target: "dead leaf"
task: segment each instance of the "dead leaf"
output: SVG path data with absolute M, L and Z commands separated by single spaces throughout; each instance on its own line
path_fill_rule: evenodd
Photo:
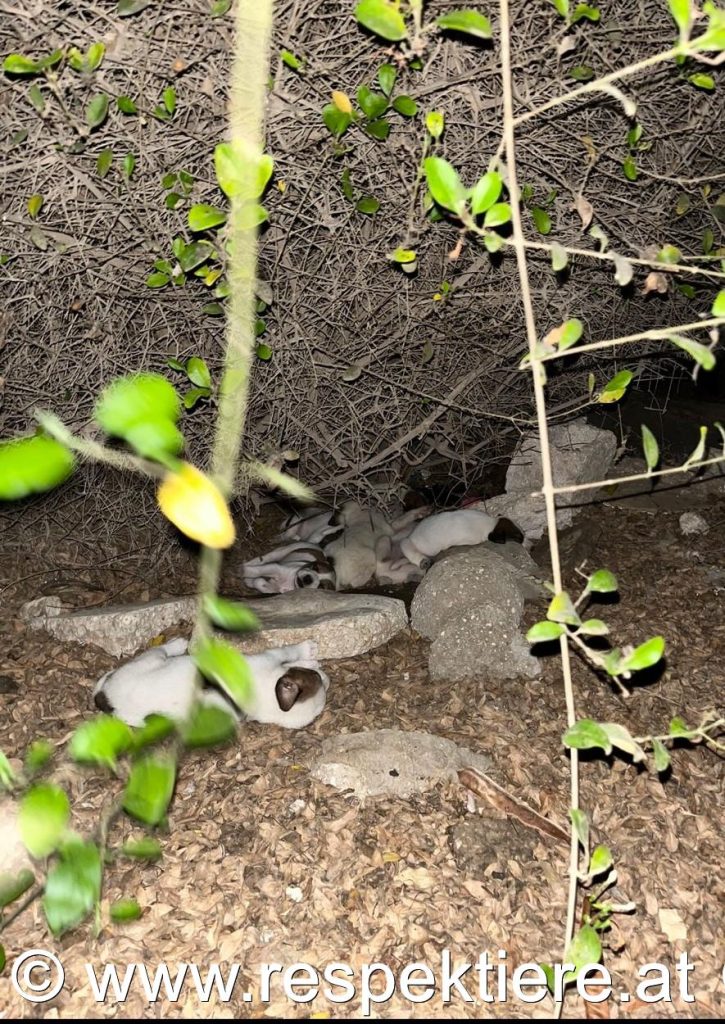
M 668 280 L 662 273 L 655 271 L 651 271 L 647 276 L 642 291 L 644 295 L 654 291 L 660 294 L 665 294 L 668 290 Z
M 468 879 L 463 881 L 463 886 L 472 897 L 482 902 L 490 901 L 491 897 L 491 892 L 483 883 L 477 880 Z
M 404 885 L 419 889 L 424 891 L 428 891 L 434 888 L 436 884 L 436 880 L 426 868 L 421 867 L 419 868 L 406 868 L 399 872 L 396 877 L 396 881 Z
M 592 221 L 594 214 L 594 206 L 582 195 L 578 195 L 575 201 L 574 208 L 580 215 L 582 222 L 582 228 L 586 229 Z
M 661 930 L 667 937 L 670 942 L 674 942 L 687 939 L 687 929 L 685 924 L 677 910 L 670 908 L 660 908 L 659 913 L 659 922 Z

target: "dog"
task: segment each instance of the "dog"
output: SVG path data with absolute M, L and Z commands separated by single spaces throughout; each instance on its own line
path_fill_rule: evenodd
M 523 532 L 508 519 L 493 517 L 478 509 L 468 508 L 437 513 L 423 519 L 399 542 L 400 550 L 404 559 L 423 570 L 429 568 L 434 557 L 447 548 L 465 545 L 475 545 L 490 540 L 501 544 L 508 538 L 521 542 L 523 538 Z
M 150 714 L 162 715 L 180 724 L 188 720 L 198 699 L 199 705 L 220 707 L 238 721 L 243 719 L 295 729 L 303 728 L 316 719 L 324 708 L 330 681 L 317 660 L 317 644 L 312 641 L 268 650 L 260 654 L 245 656 L 254 683 L 244 708 L 239 707 L 225 691 L 202 680 L 199 686 L 197 669 L 188 651 L 188 640 L 175 639 L 145 652 L 120 667 L 105 674 L 97 683 L 93 691 L 95 706 L 134 727 L 141 726 Z

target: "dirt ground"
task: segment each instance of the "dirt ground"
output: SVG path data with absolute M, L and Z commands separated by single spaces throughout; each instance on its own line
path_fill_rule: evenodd
M 309 729 L 294 733 L 263 725 L 246 724 L 234 745 L 191 753 L 182 763 L 160 862 L 146 865 L 120 859 L 108 866 L 98 935 L 90 922 L 58 940 L 49 935 L 37 901 L 2 934 L 9 962 L 0 979 L 0 1009 L 4 1016 L 55 1018 L 360 1017 L 360 999 L 334 1006 L 320 994 L 311 1003 L 292 1004 L 275 980 L 268 1004 L 260 1003 L 259 965 L 347 962 L 357 973 L 364 962 L 383 961 L 397 974 L 410 962 L 425 962 L 438 977 L 444 949 L 456 965 L 506 950 L 508 967 L 560 958 L 565 914 L 567 847 L 504 817 L 453 783 L 408 801 L 371 800 L 365 805 L 312 779 L 307 768 L 325 736 L 373 728 L 426 729 L 491 757 L 493 780 L 563 827 L 567 822 L 569 763 L 560 740 L 566 721 L 558 658 L 547 659 L 541 679 L 502 683 L 481 677 L 462 684 L 432 686 L 426 671 L 426 643 L 410 633 L 359 659 L 328 663 L 332 683 L 326 711 Z M 597 1016 L 648 1018 L 720 1018 L 725 1012 L 723 917 L 723 760 L 708 748 L 675 749 L 671 773 L 664 779 L 620 759 L 583 758 L 582 806 L 590 811 L 594 840 L 612 848 L 619 876 L 615 897 L 636 903 L 635 913 L 617 916 L 604 951 L 616 995 Z M 722 704 L 722 666 L 725 655 L 725 506 L 712 502 L 701 510 L 711 526 L 708 535 L 681 536 L 678 510 L 603 506 L 583 512 L 563 544 L 567 584 L 576 589 L 576 567 L 608 567 L 620 578 L 620 601 L 596 612 L 608 621 L 618 644 L 635 643 L 660 632 L 668 639 L 666 671 L 644 680 L 626 701 L 574 657 L 573 666 L 579 716 L 623 723 L 635 735 L 665 732 L 674 714 L 693 724 Z M 67 646 L 25 628 L 16 615 L 21 602 L 44 593 L 57 593 L 71 606 L 167 596 L 152 577 L 119 576 L 110 569 L 28 577 L 27 565 L 5 558 L 1 633 L 0 746 L 10 758 L 21 758 L 29 742 L 42 737 L 60 745 L 91 712 L 91 684 L 115 662 L 96 649 Z M 241 965 L 231 1000 L 202 1002 L 188 983 L 179 998 L 151 1002 L 136 983 L 124 1001 L 95 1002 L 84 965 L 144 963 L 151 968 L 162 963 Z M 397 994 L 371 1009 L 377 1018 L 550 1018 L 553 1003 L 440 1001 L 438 996 L 414 1006 Z M 54 951 L 65 967 L 65 987 L 52 1002 L 34 1004 L 20 1000 L 8 978 L 14 958 L 31 947 Z M 120 783 L 95 770 L 78 769 L 59 758 L 53 776 L 71 795 L 75 827 L 89 831 Z M 672 1000 L 650 1004 L 635 995 L 638 968 L 650 961 L 672 966 L 683 952 L 689 953 L 691 1003 L 681 997 L 673 974 Z M 122 897 L 135 897 L 144 909 L 140 920 L 123 926 L 109 923 L 108 904 Z M 121 819 L 113 829 L 112 846 L 142 830 Z M 567 1002 L 564 1017 L 583 1017 L 585 1005 L 575 996 Z M 543 616 L 544 600 L 526 611 L 530 623 Z M 474 994 L 477 980 L 469 973 L 466 986 Z

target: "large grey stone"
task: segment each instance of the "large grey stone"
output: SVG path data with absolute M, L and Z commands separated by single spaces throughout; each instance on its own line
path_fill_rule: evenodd
M 534 677 L 540 673 L 539 661 L 532 656 L 520 630 L 520 623 L 525 597 L 538 596 L 533 575 L 512 564 L 494 550 L 495 545 L 480 545 L 471 548 L 454 550 L 433 565 L 416 591 L 411 608 L 411 624 L 415 630 L 433 641 L 429 654 L 429 671 L 432 679 L 458 680 L 483 675 L 496 678 Z
M 245 653 L 255 653 L 270 647 L 278 647 L 311 639 L 317 642 L 320 659 L 352 657 L 382 645 L 409 625 L 404 601 L 379 595 L 347 594 L 317 590 L 299 590 L 289 593 L 244 602 L 259 617 L 261 629 L 253 634 L 224 633 L 225 638 Z M 58 639 L 95 645 L 115 656 L 127 655 L 147 646 L 153 638 L 175 626 L 193 621 L 196 605 L 195 596 L 180 599 L 151 601 L 144 604 L 88 609 L 73 613 L 30 617 L 31 628 L 43 628 Z
M 385 729 L 343 735 L 326 739 L 311 769 L 311 774 L 319 780 L 338 789 L 351 790 L 361 800 L 371 796 L 407 798 L 414 794 L 429 790 L 441 782 L 457 778 L 457 772 L 464 767 L 474 767 L 484 773 L 490 766 L 490 759 L 463 748 L 444 738 L 418 731 L 406 732 Z

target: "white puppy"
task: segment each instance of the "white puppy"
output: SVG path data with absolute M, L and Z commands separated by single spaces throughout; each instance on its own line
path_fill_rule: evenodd
M 460 509 L 434 514 L 418 523 L 407 536 L 400 541 L 400 551 L 407 561 L 421 568 L 428 568 L 433 558 L 445 549 L 456 546 L 480 544 L 487 540 L 503 541 L 508 536 L 520 541 L 523 537 L 521 531 L 508 519 L 497 519 L 477 509 Z
M 322 540 L 331 534 L 340 532 L 342 528 L 339 524 L 333 521 L 334 510 L 330 509 L 326 510 L 314 507 L 300 512 L 296 512 L 287 517 L 282 526 L 282 531 L 279 535 L 279 540 L 294 541 L 306 541 L 313 544 L 320 544 Z
M 294 729 L 309 725 L 324 709 L 329 682 L 317 659 L 317 645 L 310 640 L 300 644 L 269 650 L 261 654 L 245 656 L 253 679 L 253 690 L 244 709 L 240 708 L 221 690 L 205 684 L 198 694 L 201 705 L 220 707 L 239 720 L 244 718 Z M 148 715 L 163 715 L 177 722 L 186 721 L 191 713 L 197 693 L 197 671 L 192 659 L 187 653 L 188 640 L 178 639 L 149 650 L 101 678 L 94 689 L 94 700 L 99 709 L 116 716 L 131 726 L 141 726 Z
M 343 525 L 343 534 L 324 546 L 325 553 L 333 562 L 336 579 L 336 589 L 355 589 L 364 586 L 375 573 L 377 564 L 376 553 L 376 544 L 379 537 L 392 534 L 392 529 L 386 519 L 378 512 L 362 508 L 355 500 L 344 503 L 337 520 Z
M 334 589 L 335 581 L 334 571 L 321 547 L 304 541 L 299 541 L 282 547 L 257 558 L 247 561 L 242 568 L 242 577 L 245 585 L 262 593 L 273 594 L 289 592 L 301 588 L 311 588 Z

